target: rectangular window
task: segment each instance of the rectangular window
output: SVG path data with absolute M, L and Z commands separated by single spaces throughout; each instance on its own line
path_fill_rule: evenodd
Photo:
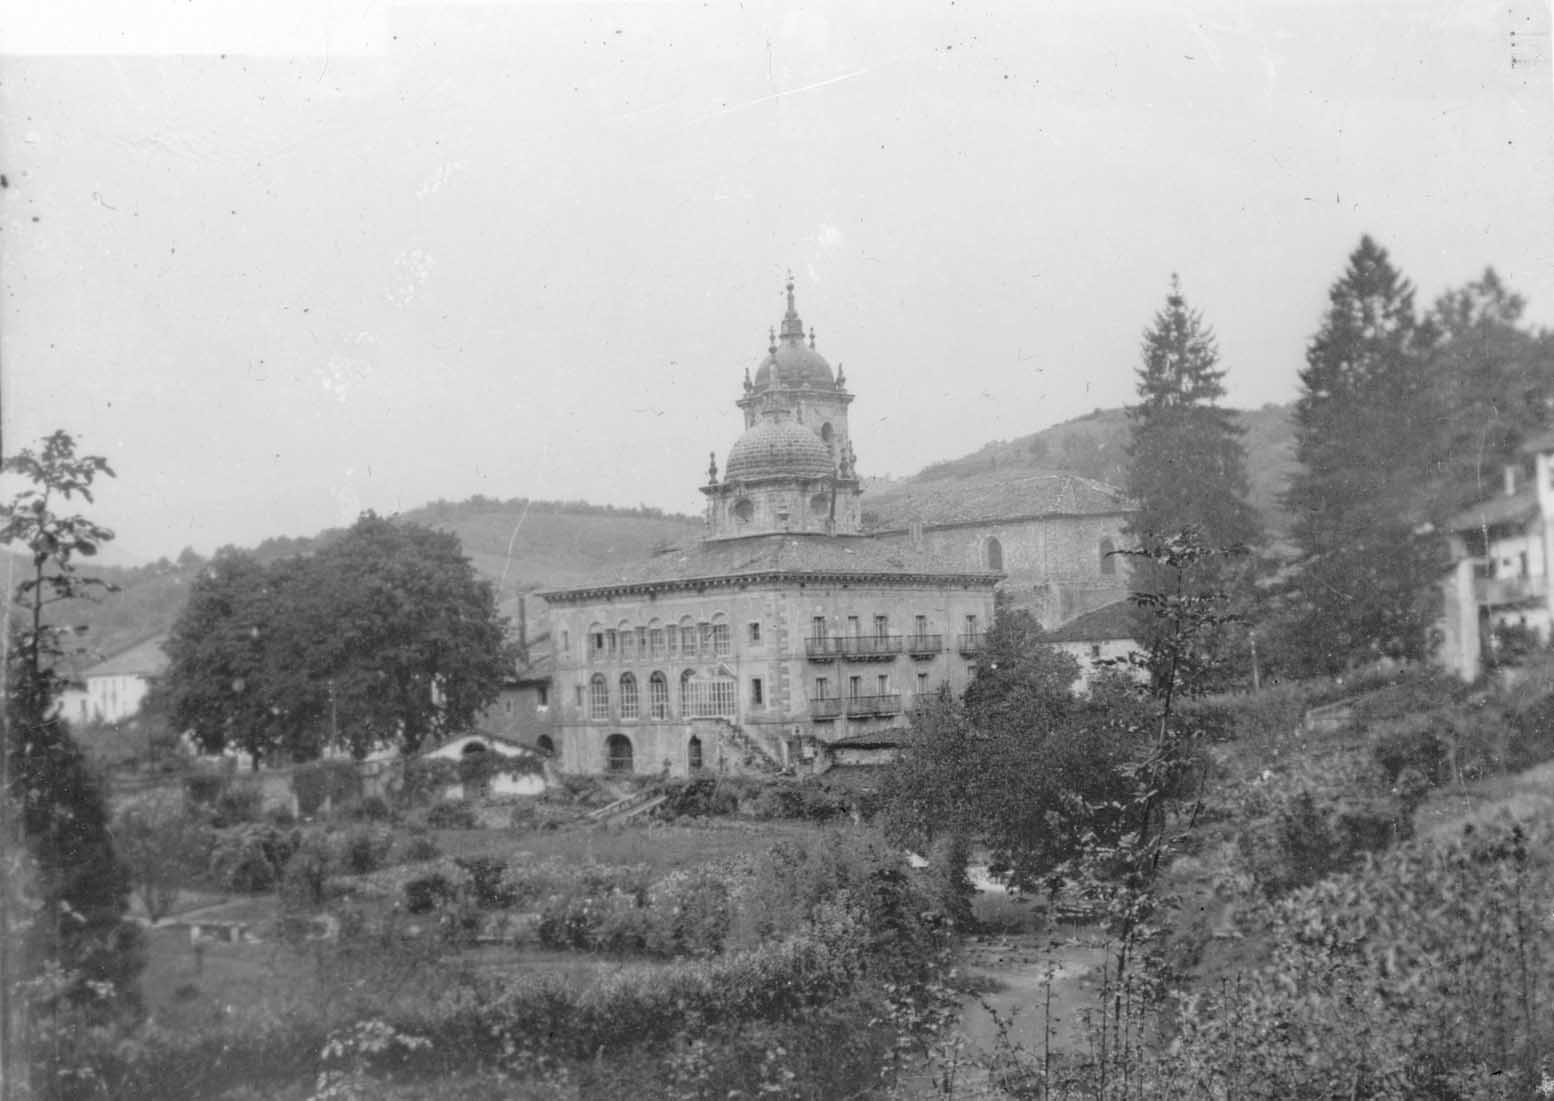
M 965 616 L 965 633 L 968 635 L 976 635 L 978 632 L 978 617 L 974 614 Z
M 759 644 L 761 641 L 761 623 L 752 621 L 748 625 L 748 639 L 751 644 Z
M 861 637 L 861 628 L 859 616 L 849 616 L 847 619 L 847 635 L 854 638 Z
M 603 632 L 593 632 L 590 637 L 591 658 L 595 659 L 599 659 L 603 657 L 605 652 L 605 636 Z
M 589 708 L 590 718 L 596 720 L 604 720 L 609 718 L 608 686 L 603 677 L 598 677 L 590 684 L 590 699 Z
M 548 707 L 548 686 L 542 685 L 537 688 L 537 702 L 539 707 L 543 708 Z
M 640 657 L 646 658 L 648 655 L 648 635 L 647 628 L 639 626 L 636 630 L 636 640 L 637 652 Z
M 620 689 L 620 715 L 623 720 L 635 720 L 638 716 L 638 700 L 637 685 L 635 679 L 628 674 L 622 678 Z
M 620 640 L 622 656 L 624 660 L 632 660 L 635 656 L 635 634 L 629 628 L 621 632 Z
M 699 625 L 700 631 L 700 647 L 699 652 L 704 655 L 712 653 L 714 648 L 713 635 L 713 625 L 709 623 L 702 623 Z
M 665 654 L 665 644 L 664 633 L 661 628 L 652 628 L 649 633 L 649 644 L 652 657 L 661 659 Z
M 693 657 L 697 652 L 697 628 L 687 625 L 680 628 L 681 656 L 687 658 Z
M 815 681 L 815 698 L 821 700 L 829 698 L 829 682 L 827 677 L 817 677 Z
M 925 637 L 928 633 L 928 618 L 923 615 L 917 615 L 915 618 L 914 628 L 916 637 L 920 639 Z
M 616 656 L 618 652 L 618 633 L 614 630 L 607 630 L 605 633 L 605 644 L 606 656 L 612 658 Z
M 712 633 L 713 651 L 716 656 L 725 657 L 729 655 L 731 648 L 730 629 L 729 624 L 720 624 L 712 625 Z
M 927 694 L 929 690 L 929 674 L 925 672 L 919 672 L 917 675 L 917 694 L 921 696 Z
M 570 636 L 569 631 L 563 630 L 562 633 L 562 646 L 563 652 L 569 654 L 570 652 Z
M 884 615 L 875 615 L 874 620 L 875 638 L 885 638 L 889 635 L 888 617 Z
M 584 687 L 580 684 L 576 686 L 576 704 L 578 708 L 582 708 L 584 701 Z
M 678 637 L 679 633 L 676 627 L 671 626 L 665 629 L 667 648 L 667 655 L 672 658 L 677 656 L 678 652 Z
M 827 622 L 824 616 L 817 616 L 812 618 L 812 638 L 816 640 L 824 640 L 827 636 Z
M 862 678 L 859 674 L 849 677 L 849 699 L 856 699 L 861 698 L 862 694 Z
M 759 707 L 764 705 L 764 688 L 762 678 L 752 678 L 750 682 L 750 705 Z
M 877 676 L 877 689 L 876 694 L 882 696 L 889 694 L 889 680 L 888 675 L 881 674 Z

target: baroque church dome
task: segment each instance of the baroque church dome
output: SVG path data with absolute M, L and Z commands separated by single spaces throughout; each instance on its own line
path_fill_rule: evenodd
M 831 365 L 814 348 L 814 335 L 812 330 L 806 345 L 803 324 L 796 311 L 793 282 L 791 276 L 787 284 L 787 310 L 782 322 L 780 333 L 774 333 L 769 351 L 758 367 L 752 383 L 757 390 L 773 386 L 834 388 L 836 384 Z
M 829 450 L 816 434 L 803 426 L 791 421 L 767 419 L 750 428 L 738 439 L 730 450 L 725 468 L 725 478 L 727 482 L 773 479 L 812 479 L 828 477 L 835 471 Z

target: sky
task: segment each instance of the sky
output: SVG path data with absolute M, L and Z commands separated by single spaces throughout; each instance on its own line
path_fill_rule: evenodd
M 1529 302 L 1528 321 L 1554 327 L 1554 107 L 1549 6 L 1537 0 L 985 3 L 973 1 L 462 3 L 35 0 L 0 25 L 0 419 L 7 453 L 62 427 L 116 467 L 91 513 L 117 530 L 120 559 L 143 560 L 349 524 L 363 508 L 389 514 L 440 498 L 529 496 L 699 513 L 709 450 L 723 462 L 743 423 L 733 404 L 781 314 L 787 272 L 822 355 L 845 366 L 860 473 L 893 477 L 1132 398 L 1140 337 L 1179 272 L 1187 299 L 1217 332 L 1231 406 L 1290 401 L 1331 285 L 1364 232 L 1378 238 L 1427 304 L 1491 266 Z

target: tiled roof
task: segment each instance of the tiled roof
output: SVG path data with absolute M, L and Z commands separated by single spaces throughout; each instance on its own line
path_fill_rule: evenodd
M 597 579 L 588 584 L 542 594 L 548 600 L 564 599 L 598 589 L 625 586 L 653 586 L 672 583 L 735 581 L 778 575 L 852 575 L 955 578 L 971 583 L 993 584 L 1002 574 L 966 570 L 958 558 L 913 549 L 893 540 L 879 540 L 864 536 L 831 536 L 811 534 L 770 534 L 733 539 L 709 540 L 670 550 Z
M 158 636 L 131 647 L 84 671 L 83 678 L 108 676 L 135 675 L 148 677 L 160 674 L 167 668 L 169 660 L 162 648 L 166 636 Z
M 1524 454 L 1537 454 L 1549 451 L 1554 451 L 1554 430 L 1549 430 L 1528 438 L 1521 446 L 1520 452 Z
M 916 521 L 931 525 L 987 522 L 1048 515 L 1106 515 L 1132 511 L 1135 507 L 1120 488 L 1068 473 L 1015 473 L 992 471 L 964 478 L 909 483 L 865 495 L 864 509 L 876 514 L 880 528 L 902 527 Z
M 1128 600 L 1118 600 L 1081 616 L 1049 632 L 1045 637 L 1045 641 L 1054 643 L 1091 642 L 1130 639 L 1135 637 L 1136 630 L 1134 605 Z
M 1536 514 L 1538 506 L 1536 490 L 1530 486 L 1511 494 L 1502 494 L 1471 505 L 1451 518 L 1447 526 L 1453 532 L 1472 531 L 1501 524 L 1525 520 Z

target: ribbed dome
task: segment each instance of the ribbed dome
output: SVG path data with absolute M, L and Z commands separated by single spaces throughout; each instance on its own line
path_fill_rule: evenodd
M 747 430 L 731 448 L 725 468 L 725 480 L 744 481 L 775 478 L 810 479 L 826 477 L 833 473 L 833 465 L 828 448 L 813 432 L 801 425 L 788 421 L 763 421 Z
M 791 342 L 784 340 L 776 349 L 775 353 L 768 354 L 761 363 L 754 377 L 754 386 L 759 389 L 770 385 L 774 360 L 776 365 L 780 383 L 785 386 L 806 386 L 830 388 L 834 386 L 834 378 L 831 366 L 819 353 L 799 342 Z

